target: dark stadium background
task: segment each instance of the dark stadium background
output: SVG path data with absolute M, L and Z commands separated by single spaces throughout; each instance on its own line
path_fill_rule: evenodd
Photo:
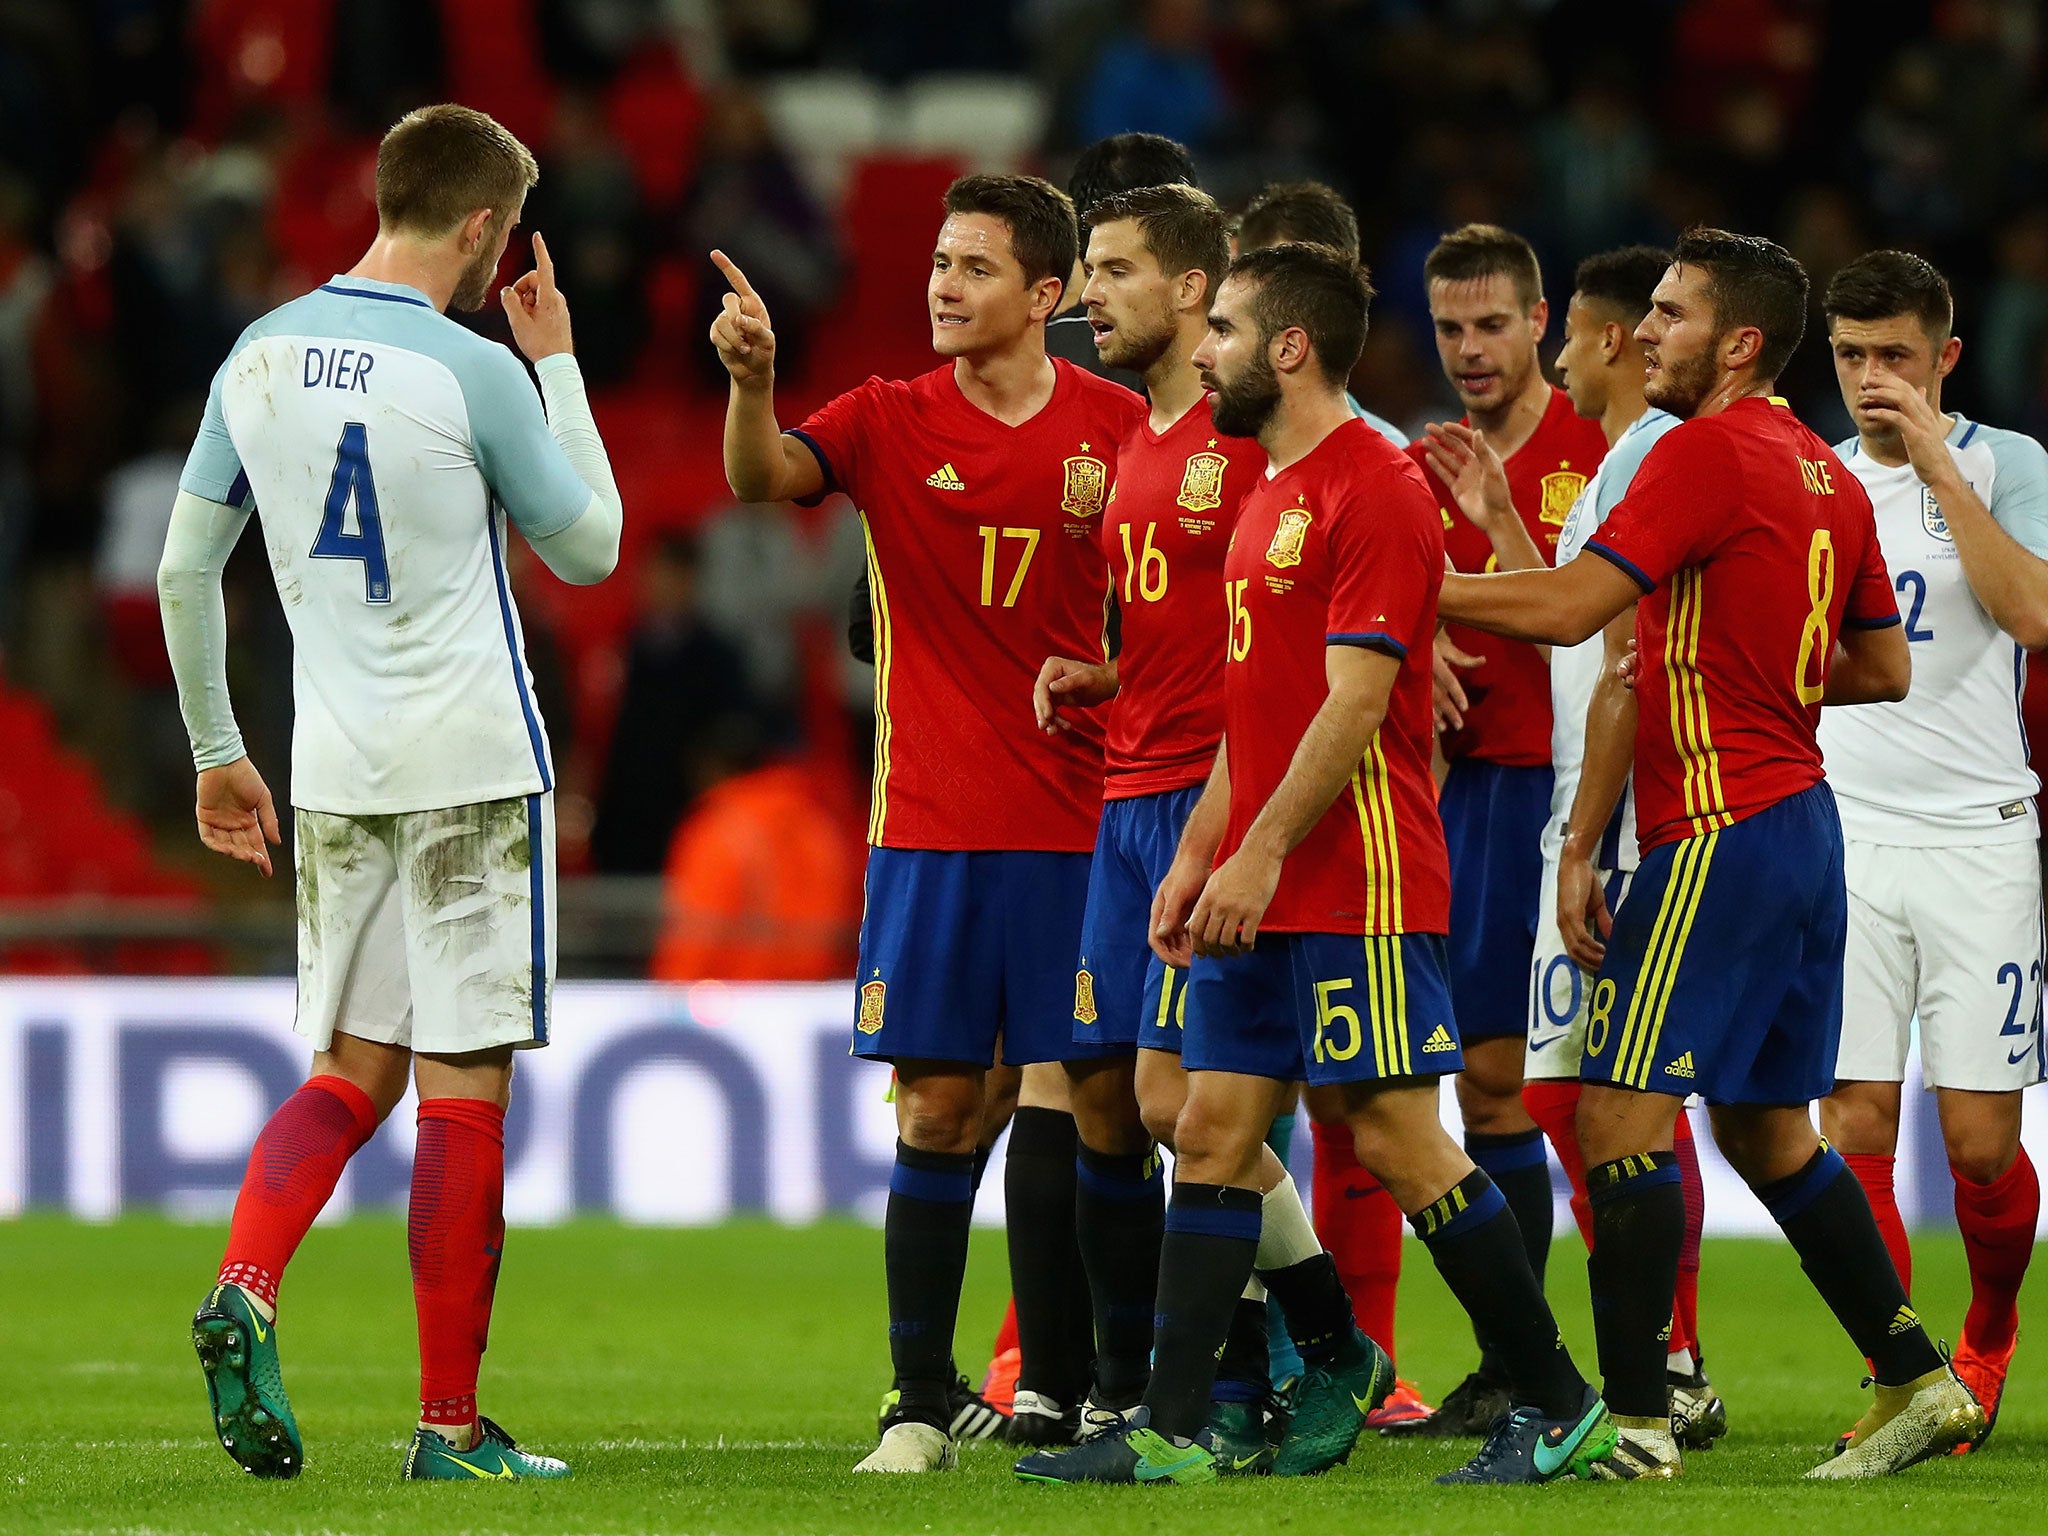
M 716 451 L 724 387 L 704 334 L 720 288 L 704 252 L 723 244 L 768 296 L 782 341 L 785 419 L 869 374 L 904 375 L 928 366 L 921 280 L 941 187 L 964 167 L 1025 167 L 1062 179 L 1076 146 L 1109 131 L 1157 129 L 1195 145 L 1204 184 L 1233 204 L 1273 177 L 1323 177 L 1356 200 L 1381 295 L 1354 393 L 1408 428 L 1451 413 L 1422 311 L 1421 257 L 1442 229 L 1473 218 L 1507 222 L 1537 242 L 1559 305 L 1581 255 L 1705 221 L 1772 233 L 1817 279 L 1876 243 L 1924 250 L 1955 278 L 1967 351 L 1949 399 L 1975 416 L 2039 434 L 2048 428 L 2048 121 L 2041 8 L 2024 0 L 1210 0 L 234 0 L 13 0 L 0 7 L 0 971 L 288 973 L 290 888 L 203 855 L 191 833 L 189 771 L 150 582 L 177 470 L 209 378 L 244 323 L 353 262 L 374 229 L 370 175 L 378 133 L 409 106 L 450 97 L 490 111 L 535 146 L 544 173 L 525 220 L 549 234 L 629 516 L 625 567 L 601 588 L 573 591 L 528 568 L 520 593 L 563 780 L 564 975 L 645 975 L 662 917 L 662 873 L 679 820 L 695 813 L 694 876 L 669 897 L 715 903 L 742 889 L 753 857 L 806 876 L 770 899 L 822 926 L 823 941 L 760 953 L 665 951 L 663 974 L 844 975 L 852 963 L 868 728 L 867 680 L 842 645 L 845 595 L 861 566 L 850 509 L 735 509 Z M 230 575 L 236 699 L 252 751 L 284 798 L 290 646 L 253 539 Z M 1816 324 L 1785 383 L 1797 409 L 1824 433 L 1846 431 Z

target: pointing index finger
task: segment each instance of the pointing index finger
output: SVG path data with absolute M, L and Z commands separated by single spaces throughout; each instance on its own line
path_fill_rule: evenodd
M 554 267 L 542 235 L 536 232 L 531 239 L 536 272 L 543 295 L 552 294 L 555 290 Z
M 733 289 L 742 299 L 758 301 L 757 294 L 741 269 L 720 250 L 714 249 L 710 254 L 711 259 L 728 281 Z

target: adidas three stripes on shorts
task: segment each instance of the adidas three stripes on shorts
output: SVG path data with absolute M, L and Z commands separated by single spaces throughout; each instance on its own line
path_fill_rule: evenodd
M 1679 1096 L 1698 1091 L 1709 1103 L 1805 1104 L 1831 1091 L 1841 1028 L 1847 907 L 1842 830 L 1831 792 L 1824 781 L 1731 825 L 1648 850 L 1618 911 L 1588 1006 L 1581 1080 Z
M 1188 974 L 1182 1056 L 1188 1071 L 1219 1071 L 1316 1084 L 1429 1077 L 1462 1069 L 1462 1049 L 1450 998 L 1444 937 L 1435 934 L 1357 935 L 1261 932 L 1254 951 L 1225 959 L 1196 958 Z

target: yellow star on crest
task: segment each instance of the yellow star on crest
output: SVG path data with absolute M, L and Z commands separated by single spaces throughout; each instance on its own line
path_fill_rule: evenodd
M 1081 452 L 1085 453 L 1090 451 L 1090 445 L 1087 441 L 1082 441 L 1079 446 Z

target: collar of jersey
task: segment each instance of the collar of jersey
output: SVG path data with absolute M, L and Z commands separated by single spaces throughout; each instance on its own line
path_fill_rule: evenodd
M 337 274 L 321 287 L 321 291 L 349 296 L 364 297 L 407 303 L 433 308 L 432 302 L 424 293 L 409 285 L 390 283 L 372 279 Z

